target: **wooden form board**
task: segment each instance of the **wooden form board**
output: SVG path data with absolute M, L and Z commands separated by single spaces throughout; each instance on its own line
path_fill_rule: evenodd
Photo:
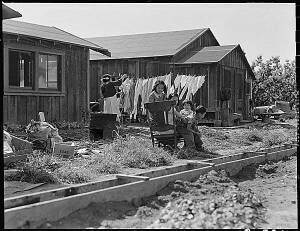
M 127 184 L 101 189 L 67 197 L 65 198 L 61 198 L 8 209 L 5 210 L 5 228 L 15 228 L 20 227 L 26 224 L 30 228 L 34 228 L 47 221 L 55 221 L 66 216 L 79 209 L 87 207 L 91 203 L 101 203 L 111 201 L 131 201 L 140 198 L 151 196 L 166 186 L 167 184 L 176 180 L 190 181 L 197 178 L 202 174 L 204 174 L 213 169 L 218 170 L 223 169 L 231 175 L 234 175 L 244 167 L 250 164 L 263 162 L 267 160 L 278 160 L 286 156 L 290 156 L 297 152 L 297 147 L 288 148 L 287 149 L 283 149 L 272 152 L 264 151 L 264 154 L 230 161 L 225 161 L 229 159 L 223 159 L 223 162 L 219 163 L 214 166 L 209 166 L 175 173 L 153 178 L 146 181 L 143 180 Z M 249 155 L 251 153 L 245 153 Z
M 126 183 L 124 180 L 112 175 L 110 179 L 105 181 L 99 181 L 80 184 L 41 192 L 34 193 L 27 195 L 8 198 L 4 199 L 4 205 L 5 209 L 33 203 L 45 201 L 82 193 L 89 192 L 89 191 L 102 189 L 119 185 Z M 136 175 L 137 176 L 141 176 L 153 178 L 189 170 L 193 169 L 191 162 L 199 167 L 209 165 L 209 163 L 218 164 L 223 163 L 227 161 L 232 161 L 237 160 L 242 158 L 246 158 L 253 157 L 260 154 L 257 152 L 248 152 L 246 153 L 236 154 L 229 156 L 220 157 L 199 162 L 200 161 L 189 161 L 185 164 L 178 164 L 174 166 L 164 167 L 159 167 L 155 170 L 148 170 Z M 287 146 L 279 146 L 262 150 L 268 152 L 272 152 L 294 147 L 296 145 L 290 144 L 285 145 Z

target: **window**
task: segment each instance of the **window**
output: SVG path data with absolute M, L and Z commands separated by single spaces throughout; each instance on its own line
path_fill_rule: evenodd
M 40 53 L 38 56 L 38 88 L 49 89 L 59 89 L 59 85 L 61 78 L 61 57 L 57 55 L 43 54 Z
M 34 54 L 33 52 L 29 52 L 17 50 L 9 50 L 9 86 L 25 88 L 32 88 L 33 86 L 33 82 L 34 58 Z

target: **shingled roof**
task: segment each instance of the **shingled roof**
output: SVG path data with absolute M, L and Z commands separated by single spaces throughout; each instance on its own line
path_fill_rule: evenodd
M 7 19 L 21 17 L 22 15 L 18 12 L 11 8 L 7 6 L 2 3 L 2 19 Z
M 177 31 L 161 32 L 155 33 L 137 34 L 129 35 L 113 36 L 105 37 L 85 38 L 94 43 L 103 45 L 109 49 L 112 55 L 111 57 L 116 59 L 121 58 L 135 58 L 142 57 L 165 56 L 170 56 L 175 54 L 185 46 L 195 39 L 200 35 L 210 29 L 206 28 L 201 29 L 185 30 Z M 91 52 L 90 60 L 105 59 L 109 58 L 104 56 L 95 54 Z
M 62 42 L 75 45 L 87 47 L 96 51 L 102 53 L 106 55 L 110 55 L 110 52 L 106 49 L 98 45 L 67 32 L 55 27 L 44 26 L 30 23 L 17 21 L 13 20 L 3 20 L 3 33 L 15 34 L 20 35 L 24 35 L 36 38 L 40 38 L 50 40 Z
M 218 62 L 222 59 L 234 49 L 239 45 L 227 45 L 225 46 L 213 46 L 205 47 L 190 57 L 182 59 L 177 63 L 181 63 L 186 64 L 197 63 L 211 63 Z
M 240 49 L 241 53 L 242 51 L 240 45 L 226 45 L 224 46 L 211 46 L 202 48 L 201 50 L 193 54 L 189 57 L 186 57 L 180 60 L 176 63 L 174 64 L 195 64 L 216 63 L 221 61 L 227 55 L 235 49 Z M 244 54 L 242 54 L 242 58 L 249 71 L 250 75 L 255 80 L 255 76 Z

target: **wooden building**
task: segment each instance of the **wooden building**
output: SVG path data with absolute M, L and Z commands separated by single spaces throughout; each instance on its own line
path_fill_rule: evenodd
M 205 82 L 201 88 L 196 93 L 194 98 L 197 105 L 201 104 L 207 107 L 209 111 L 216 112 L 216 119 L 220 119 L 220 90 L 226 88 L 231 88 L 231 94 L 230 107 L 232 112 L 241 113 L 246 120 L 248 117 L 248 102 L 251 97 L 251 81 L 255 78 L 243 51 L 239 45 L 220 46 L 218 42 L 209 28 L 200 29 L 142 34 L 117 36 L 90 38 L 86 38 L 91 42 L 102 45 L 108 48 L 111 53 L 111 58 L 91 51 L 90 62 L 91 87 L 90 101 L 96 101 L 99 97 L 99 77 L 106 73 L 114 75 L 125 73 L 138 78 L 145 78 L 172 73 L 174 79 L 177 74 L 186 74 L 205 75 Z
M 28 124 L 31 119 L 37 119 L 38 112 L 43 111 L 47 121 L 62 121 L 79 122 L 87 119 L 89 96 L 89 49 L 93 50 L 109 56 L 111 54 L 107 50 L 97 45 L 55 27 L 51 27 L 11 20 L 3 20 L 3 57 L 4 77 L 3 112 L 3 122 L 10 124 Z

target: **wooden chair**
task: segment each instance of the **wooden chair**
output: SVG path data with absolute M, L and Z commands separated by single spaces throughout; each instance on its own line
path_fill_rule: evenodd
M 154 147 L 156 143 L 159 146 L 168 146 L 173 148 L 177 148 L 177 143 L 181 140 L 176 131 L 174 108 L 176 103 L 175 101 L 160 101 L 162 102 L 145 103 L 145 107 L 147 114 L 147 118 L 150 129 L 151 138 L 153 146 Z

